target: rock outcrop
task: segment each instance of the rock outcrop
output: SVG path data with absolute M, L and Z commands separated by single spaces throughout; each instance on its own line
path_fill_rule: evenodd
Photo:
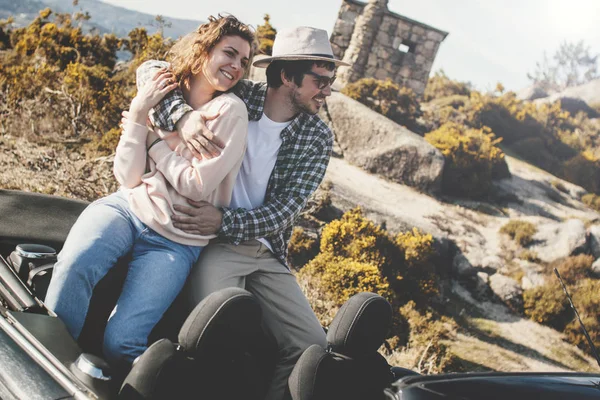
M 600 259 L 600 225 L 594 225 L 590 227 L 589 232 L 590 251 L 595 259 Z
M 567 88 L 560 92 L 542 96 L 542 92 L 531 87 L 525 89 L 518 94 L 518 98 L 525 100 L 532 100 L 537 104 L 554 102 L 560 99 L 561 103 L 561 108 L 569 112 L 573 115 L 580 111 L 584 112 L 591 118 L 596 118 L 600 117 L 600 112 L 592 107 L 594 107 L 600 104 L 600 79 L 596 79 L 582 85 Z
M 522 310 L 523 306 L 523 290 L 518 282 L 511 278 L 497 273 L 489 277 L 489 284 L 491 289 L 494 293 L 497 296 L 511 308 L 516 311 Z
M 425 192 L 436 192 L 440 189 L 445 157 L 438 150 L 427 142 L 420 136 L 397 124 L 360 103 L 340 93 L 334 93 L 327 100 L 327 109 L 322 111 L 321 115 L 333 130 L 337 141 L 345 159 L 351 163 L 372 173 L 376 173 L 393 181 L 411 186 Z
M 596 118 L 600 117 L 600 113 L 589 105 L 588 103 L 581 99 L 572 97 L 568 97 L 561 94 L 557 94 L 551 96 L 534 100 L 534 103 L 538 104 L 549 103 L 560 100 L 561 104 L 561 109 L 567 111 L 574 116 L 580 112 L 584 113 L 590 118 Z
M 533 237 L 535 244 L 529 248 L 536 252 L 542 261 L 550 262 L 560 258 L 583 253 L 587 251 L 587 242 L 586 229 L 583 221 L 579 219 L 570 219 L 561 223 L 549 223 L 538 226 L 538 231 Z

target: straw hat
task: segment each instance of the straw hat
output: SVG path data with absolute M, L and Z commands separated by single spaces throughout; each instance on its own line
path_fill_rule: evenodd
M 270 62 L 277 60 L 304 60 L 327 61 L 335 63 L 336 66 L 349 66 L 350 64 L 334 58 L 333 53 L 326 30 L 309 27 L 297 27 L 290 29 L 280 31 L 275 38 L 272 50 L 272 56 L 259 59 L 254 61 L 253 66 L 263 68 L 268 66 Z

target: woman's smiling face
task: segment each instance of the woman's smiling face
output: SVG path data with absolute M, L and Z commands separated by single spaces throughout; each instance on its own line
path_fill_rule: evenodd
M 234 35 L 223 37 L 210 52 L 207 58 L 202 71 L 206 79 L 213 88 L 217 91 L 224 92 L 230 89 L 242 78 L 250 60 L 249 60 L 251 48 L 250 43 L 241 37 Z

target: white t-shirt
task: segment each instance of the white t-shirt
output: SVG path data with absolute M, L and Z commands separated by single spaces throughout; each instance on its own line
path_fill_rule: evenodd
M 247 146 L 246 152 L 233 189 L 230 208 L 243 208 L 249 210 L 256 208 L 262 205 L 264 201 L 269 180 L 276 161 L 278 152 L 282 143 L 281 132 L 291 121 L 281 123 L 272 121 L 264 113 L 259 121 L 250 121 L 248 125 Z M 265 238 L 258 239 L 272 251 L 271 246 Z

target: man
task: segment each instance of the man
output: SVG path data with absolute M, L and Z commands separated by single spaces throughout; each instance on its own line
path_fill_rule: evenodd
M 279 32 L 274 42 L 272 56 L 255 61 L 254 67 L 266 67 L 267 83 L 240 82 L 233 91 L 247 104 L 250 119 L 247 150 L 233 190 L 231 207 L 218 209 L 205 202 L 189 202 L 193 207 L 175 207 L 189 216 L 173 216 L 174 225 L 184 231 L 202 235 L 217 234 L 218 238 L 205 249 L 188 280 L 194 305 L 216 290 L 232 286 L 242 287 L 253 293 L 261 304 L 265 329 L 279 347 L 278 361 L 267 399 L 280 400 L 286 396 L 287 380 L 295 363 L 303 351 L 312 344 L 327 345 L 324 332 L 286 263 L 287 248 L 293 226 L 309 197 L 319 186 L 327 169 L 333 142 L 332 133 L 316 114 L 330 94 L 336 66 L 348 64 L 334 59 L 326 31 L 306 26 Z M 178 130 L 193 152 L 210 147 L 209 140 L 217 141 L 205 127 L 204 117 L 186 105 L 180 92 L 163 99 L 151 117 L 154 124 L 168 130 Z M 138 78 L 143 79 L 152 73 L 152 68 L 165 65 L 150 61 L 138 69 Z M 196 135 L 201 130 L 204 136 Z

